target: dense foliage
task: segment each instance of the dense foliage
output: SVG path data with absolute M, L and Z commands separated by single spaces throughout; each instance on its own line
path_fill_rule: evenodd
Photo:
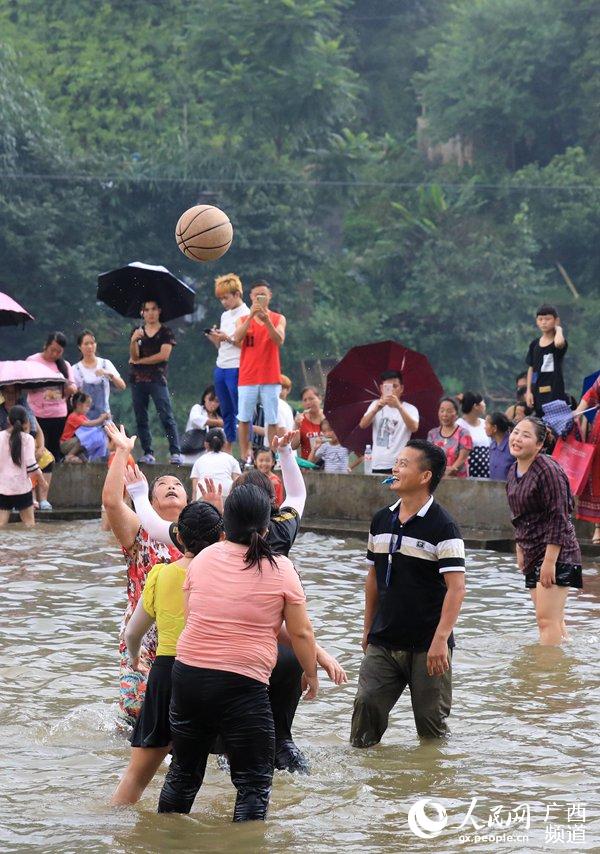
M 447 388 L 475 387 L 495 396 L 508 395 L 534 330 L 533 313 L 542 299 L 557 302 L 571 345 L 567 365 L 567 385 L 577 395 L 582 375 L 600 366 L 597 234 L 599 230 L 600 164 L 600 67 L 597 61 L 600 9 L 592 0 L 298 0 L 205 0 L 197 5 L 174 0 L 161 4 L 84 0 L 0 0 L 0 285 L 35 313 L 38 322 L 26 331 L 2 331 L 0 357 L 24 355 L 38 348 L 47 330 L 61 327 L 72 340 L 84 324 L 97 329 L 103 352 L 125 368 L 129 324 L 95 303 L 96 273 L 134 259 L 163 264 L 198 286 L 198 320 L 176 324 L 180 344 L 172 361 L 172 384 L 181 412 L 209 378 L 214 352 L 200 330 L 220 312 L 212 294 L 213 276 L 235 269 L 248 284 L 256 276 L 267 276 L 290 323 L 283 366 L 299 382 L 299 360 L 341 356 L 350 345 L 391 336 L 427 353 Z M 201 200 L 227 209 L 235 226 L 234 246 L 221 261 L 203 266 L 186 260 L 176 249 L 172 230 L 180 212 Z M 466 157 L 461 165 L 435 145 L 453 140 Z

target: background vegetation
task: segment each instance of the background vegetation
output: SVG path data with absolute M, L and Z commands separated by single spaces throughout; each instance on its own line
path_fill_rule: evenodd
M 198 320 L 176 324 L 179 343 L 172 361 L 171 383 L 181 421 L 189 403 L 209 380 L 215 353 L 200 331 L 220 313 L 211 291 L 214 276 L 236 269 L 246 283 L 261 275 L 274 284 L 275 303 L 290 319 L 283 366 L 298 383 L 300 358 L 339 357 L 353 344 L 392 337 L 426 352 L 450 391 L 471 387 L 496 396 L 509 395 L 534 330 L 533 315 L 541 300 L 557 303 L 571 344 L 567 364 L 567 385 L 578 395 L 582 375 L 600 367 L 599 323 L 600 67 L 597 56 L 600 8 L 593 0 L 219 0 L 143 4 L 129 0 L 0 0 L 0 286 L 27 306 L 38 322 L 26 330 L 1 331 L 0 358 L 14 358 L 39 349 L 47 331 L 62 328 L 71 342 L 83 325 L 96 329 L 102 352 L 125 369 L 129 324 L 95 302 L 96 274 L 132 260 L 163 264 L 198 287 Z M 227 210 L 236 228 L 233 249 L 219 262 L 199 266 L 177 251 L 172 232 L 180 212 L 202 200 Z M 467 162 L 440 158 L 436 144 L 453 140 Z M 122 414 L 127 415 L 127 395 L 120 397 Z

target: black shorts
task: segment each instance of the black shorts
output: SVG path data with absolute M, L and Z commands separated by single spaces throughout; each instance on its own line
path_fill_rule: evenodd
M 21 494 L 15 495 L 6 495 L 0 494 L 0 510 L 11 511 L 13 508 L 18 511 L 21 511 L 33 506 L 33 498 L 32 489 L 31 491 Z
M 583 585 L 582 578 L 582 569 L 581 565 L 562 563 L 556 563 L 555 585 L 562 587 L 570 587 L 578 589 L 582 589 Z M 528 589 L 535 589 L 540 580 L 540 573 L 541 565 L 536 567 L 533 571 L 525 575 L 525 587 Z
M 171 700 L 171 686 L 172 682 L 171 673 L 175 659 L 175 656 L 157 656 L 149 672 L 143 704 L 132 733 L 130 740 L 132 747 L 148 748 L 167 747 L 171 742 L 171 736 L 169 722 L 169 708 Z

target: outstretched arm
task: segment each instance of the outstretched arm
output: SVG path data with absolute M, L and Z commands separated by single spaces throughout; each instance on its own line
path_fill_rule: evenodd
M 274 437 L 271 447 L 274 452 L 279 452 L 279 455 L 284 487 L 286 495 L 284 506 L 294 508 L 300 517 L 303 512 L 306 500 L 306 487 L 299 467 L 291 448 L 291 443 L 296 435 L 296 431 L 286 433 L 283 437 Z
M 126 549 L 130 549 L 133 544 L 140 526 L 140 521 L 136 513 L 127 506 L 123 499 L 123 491 L 124 477 L 127 466 L 127 461 L 135 442 L 136 437 L 127 437 L 123 426 L 119 429 L 112 422 L 107 422 L 105 430 L 116 446 L 116 452 L 106 477 L 102 494 L 102 500 L 110 527 L 120 544 Z
M 172 540 L 170 535 L 171 523 L 161 518 L 152 506 L 149 499 L 148 482 L 137 465 L 133 471 L 130 467 L 125 473 L 125 483 L 127 491 L 133 501 L 139 522 L 152 538 L 162 543 L 171 544 Z
M 154 620 L 146 611 L 143 606 L 142 597 L 138 602 L 135 610 L 127 624 L 124 637 L 132 669 L 137 670 L 139 666 L 139 662 L 140 650 L 143 637 L 153 624 Z

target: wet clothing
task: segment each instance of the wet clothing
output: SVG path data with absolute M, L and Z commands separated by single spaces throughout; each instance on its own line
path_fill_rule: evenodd
M 568 348 L 567 340 L 561 349 L 557 347 L 554 342 L 544 346 L 540 345 L 540 339 L 536 339 L 530 344 L 526 358 L 526 364 L 532 368 L 532 381 L 531 386 L 534 397 L 534 402 L 536 413 L 540 418 L 543 414 L 542 404 L 557 400 L 566 400 L 562 364 Z
M 452 673 L 451 654 L 449 658 L 450 667 L 443 675 L 429 676 L 427 672 L 427 652 L 393 651 L 369 644 L 360 669 L 357 695 L 355 699 L 351 727 L 351 742 L 354 747 L 366 748 L 379 743 L 388 726 L 390 712 L 407 686 L 410 690 L 412 709 L 418 735 L 423 738 L 440 738 L 449 733 L 446 720 L 451 711 L 452 693 Z
M 7 496 L 20 496 L 31 491 L 30 475 L 39 472 L 39 466 L 35 458 L 35 441 L 31 435 L 23 432 L 20 433 L 21 447 L 21 463 L 18 465 L 13 462 L 10 451 L 10 445 L 11 431 L 5 430 L 0 432 L 0 494 Z
M 253 317 L 249 324 L 246 335 L 242 342 L 240 361 L 238 385 L 243 386 L 270 385 L 270 384 L 279 385 L 281 373 L 280 360 L 280 348 L 270 337 L 268 327 L 263 322 L 259 322 Z M 282 315 L 269 310 L 269 316 L 274 327 L 277 327 L 281 319 Z M 276 418 L 268 423 L 277 423 Z
M 175 655 L 158 655 L 152 664 L 146 684 L 143 702 L 140 713 L 136 720 L 130 740 L 132 747 L 146 748 L 167 747 L 171 742 L 171 735 L 169 721 L 169 711 L 172 689 L 172 670 L 175 659 Z
M 566 564 L 557 562 L 555 570 L 555 585 L 561 587 L 570 587 L 578 589 L 582 589 L 583 585 L 582 578 L 582 568 L 580 564 Z M 525 576 L 525 587 L 528 589 L 535 589 L 540 580 L 541 564 Z
M 538 454 L 525 474 L 517 477 L 517 462 L 510 468 L 507 477 L 507 495 L 517 543 L 523 551 L 525 574 L 530 573 L 543 562 L 547 544 L 561 546 L 557 562 L 581 565 L 581 554 L 571 517 L 574 503 L 567 477 L 560 465 L 545 454 Z
M 181 552 L 173 546 L 164 544 L 152 539 L 141 526 L 130 549 L 122 549 L 126 560 L 127 572 L 127 591 L 128 605 L 122 618 L 119 636 L 120 670 L 120 684 L 119 717 L 125 724 L 132 725 L 140 712 L 146 687 L 146 679 L 143 674 L 132 670 L 129 664 L 124 635 L 126 626 L 142 594 L 147 575 L 155 564 L 175 561 L 181 557 Z M 149 668 L 155 659 L 157 646 L 156 627 L 152 626 L 143 638 L 140 654 L 140 663 Z
M 273 719 L 266 686 L 263 682 L 233 672 L 189 666 L 176 660 L 172 673 L 172 694 L 170 720 L 173 750 L 173 757 L 160 795 L 158 812 L 189 813 L 204 777 L 208 755 L 216 737 L 221 736 L 229 760 L 232 782 L 238 791 L 234 811 L 233 821 L 265 820 L 272 786 L 275 746 Z
M 291 561 L 283 556 L 276 556 L 274 566 L 264 559 L 260 573 L 243 562 L 248 546 L 227 541 L 221 541 L 206 548 L 192 560 L 188 568 L 184 588 L 188 595 L 188 619 L 177 643 L 177 660 L 199 669 L 212 669 L 234 672 L 267 684 L 277 659 L 277 636 L 282 624 L 285 604 L 304 604 L 306 599 L 299 577 Z
M 435 634 L 440 618 L 447 589 L 443 577 L 446 572 L 465 572 L 465 552 L 460 530 L 449 514 L 432 497 L 418 512 L 404 523 L 399 522 L 400 501 L 379 511 L 373 517 L 368 541 L 367 562 L 374 567 L 377 581 L 378 599 L 377 609 L 368 637 L 368 643 L 390 649 L 416 652 L 427 651 Z M 447 641 L 450 648 L 455 645 L 452 633 Z
M 144 610 L 155 622 L 158 635 L 158 644 L 155 656 L 175 656 L 177 642 L 185 624 L 183 590 L 187 570 L 176 561 L 168 564 L 156 564 L 148 573 L 142 595 L 142 602 Z
M 457 424 L 453 432 L 450 436 L 443 436 L 440 427 L 434 428 L 428 432 L 427 440 L 436 445 L 444 450 L 448 467 L 453 466 L 457 459 L 461 450 L 466 449 L 471 453 L 473 446 L 473 442 L 470 433 L 461 426 Z M 469 477 L 469 456 L 456 473 L 456 477 Z

